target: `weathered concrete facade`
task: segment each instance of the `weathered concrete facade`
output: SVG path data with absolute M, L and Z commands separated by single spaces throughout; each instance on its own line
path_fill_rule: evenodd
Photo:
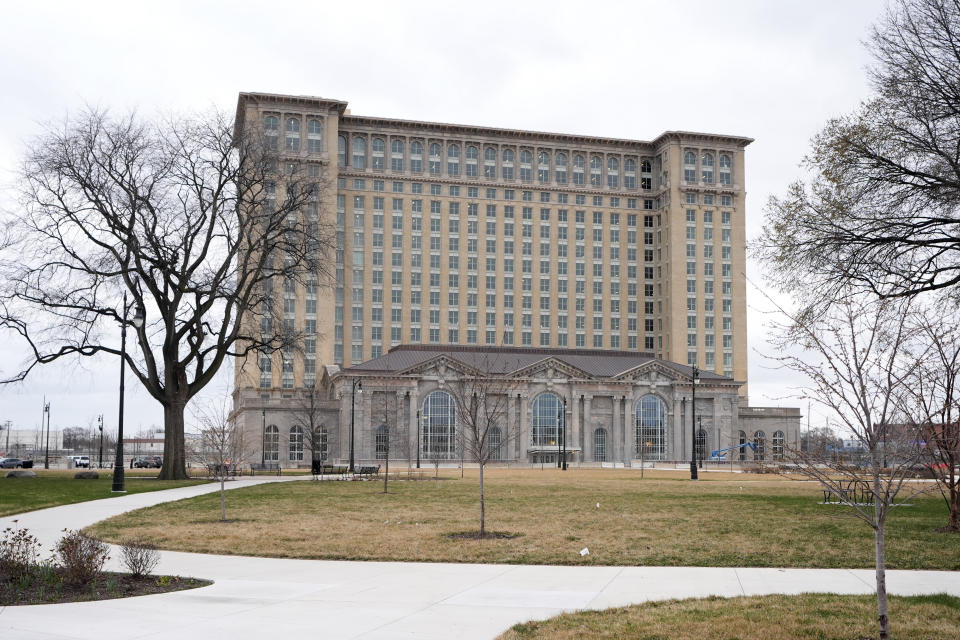
M 610 463 L 632 466 L 641 461 L 689 461 L 695 420 L 702 457 L 708 459 L 714 450 L 739 447 L 726 453 L 725 460 L 778 460 L 785 447 L 797 445 L 801 418 L 798 409 L 745 407 L 739 389 L 742 383 L 712 372 L 700 372 L 696 390 L 696 412 L 691 411 L 694 388 L 691 367 L 636 353 L 602 350 L 403 345 L 382 356 L 344 370 L 332 364 L 322 371 L 314 401 L 315 429 L 323 431 L 325 446 L 315 457 L 333 463 L 349 462 L 352 423 L 354 456 L 356 465 L 381 463 L 385 456 L 402 463 L 419 459 L 423 467 L 435 461 L 461 460 L 454 387 L 461 378 L 484 372 L 506 384 L 506 404 L 499 421 L 496 460 L 512 463 L 555 462 L 564 444 L 569 463 Z M 249 441 L 265 443 L 265 459 L 288 467 L 310 464 L 309 437 L 302 433 L 307 402 L 301 392 L 270 393 L 242 389 L 237 395 L 239 419 L 243 420 Z

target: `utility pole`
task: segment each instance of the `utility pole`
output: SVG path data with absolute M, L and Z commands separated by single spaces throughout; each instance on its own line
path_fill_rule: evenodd
M 49 469 L 49 443 L 50 421 L 50 403 L 45 401 L 45 395 L 44 397 L 44 413 L 45 413 L 47 422 L 46 431 L 45 457 L 44 466 L 45 469 Z
M 99 451 L 98 468 L 103 468 L 103 414 L 99 414 L 98 418 L 99 440 Z

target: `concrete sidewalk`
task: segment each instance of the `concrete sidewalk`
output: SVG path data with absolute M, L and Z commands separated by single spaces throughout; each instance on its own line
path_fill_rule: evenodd
M 661 567 L 576 567 L 380 562 L 341 562 L 218 556 L 164 551 L 157 573 L 195 576 L 215 580 L 211 587 L 175 593 L 96 602 L 6 608 L 0 611 L 0 636 L 16 638 L 98 638 L 118 630 L 125 638 L 273 637 L 343 639 L 489 639 L 518 622 L 579 609 L 595 609 L 670 598 L 814 592 L 872 594 L 874 573 L 870 570 Z M 0 530 L 16 518 L 42 539 L 46 550 L 65 527 L 79 528 L 128 510 L 219 490 L 219 485 L 209 484 L 57 507 L 0 519 Z M 888 588 L 893 595 L 944 593 L 960 596 L 960 572 L 887 571 Z M 304 478 L 260 478 L 230 482 L 231 488 Z M 112 558 L 110 567 L 120 569 L 119 562 Z

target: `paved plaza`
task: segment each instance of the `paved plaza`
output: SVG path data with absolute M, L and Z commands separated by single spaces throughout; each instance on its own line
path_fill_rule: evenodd
M 213 586 L 187 591 L 106 601 L 1 608 L 0 637 L 41 639 L 92 639 L 119 632 L 124 638 L 201 638 L 321 637 L 328 639 L 489 639 L 518 622 L 579 609 L 596 609 L 671 598 L 829 592 L 847 594 L 873 593 L 873 570 L 663 567 L 584 567 L 294 560 L 164 552 L 156 572 L 213 579 Z M 0 530 L 16 519 L 38 536 L 48 550 L 66 528 L 80 528 L 129 510 L 217 491 L 220 486 L 212 483 L 51 508 L 0 519 Z M 887 571 L 889 592 L 896 595 L 945 593 L 960 596 L 960 572 Z M 306 480 L 302 477 L 244 479 L 228 484 L 233 489 L 266 482 Z M 122 570 L 116 550 L 107 568 Z

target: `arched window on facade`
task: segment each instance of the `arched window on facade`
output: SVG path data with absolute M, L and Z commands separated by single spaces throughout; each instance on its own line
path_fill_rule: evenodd
M 304 460 L 304 446 L 303 429 L 299 426 L 290 427 L 289 436 L 288 457 L 290 461 L 295 462 Z
M 310 119 L 308 122 L 308 128 L 307 132 L 308 136 L 308 153 L 319 153 L 323 151 L 323 122 L 318 119 Z
M 730 156 L 726 154 L 719 154 L 719 183 L 723 185 L 730 185 L 732 182 L 732 161 Z
M 383 171 L 385 167 L 385 144 L 384 139 L 378 137 L 373 139 L 372 143 L 371 168 L 377 171 Z
M 540 446 L 554 446 L 558 444 L 561 433 L 559 428 L 560 414 L 562 410 L 562 402 L 559 396 L 550 392 L 546 392 L 539 395 L 534 401 L 532 408 L 533 417 L 532 428 L 533 445 Z
M 279 462 L 279 428 L 275 425 L 268 425 L 264 435 L 264 461 L 269 462 Z
M 544 150 L 538 153 L 538 182 L 542 183 L 546 183 L 550 181 L 550 154 Z
M 285 149 L 288 151 L 299 151 L 300 147 L 300 120 L 297 118 L 288 118 L 286 122 L 285 133 Z
M 628 189 L 636 189 L 637 184 L 636 179 L 636 161 L 630 157 L 624 160 L 624 187 Z
M 557 153 L 555 159 L 555 172 L 556 182 L 559 184 L 567 184 L 567 157 L 565 153 Z
M 759 461 L 765 460 L 765 431 L 759 430 L 754 433 L 754 460 Z
M 472 145 L 466 146 L 465 155 L 465 175 L 468 177 L 478 177 L 479 169 L 479 151 L 478 147 Z
M 522 150 L 520 153 L 520 179 L 525 182 L 529 182 L 532 181 L 532 153 L 528 150 Z
M 781 429 L 774 432 L 772 439 L 772 459 L 775 461 L 784 461 L 785 434 Z
M 573 184 L 577 185 L 581 185 L 585 184 L 585 164 L 584 157 L 576 153 L 573 157 Z
M 352 141 L 352 165 L 354 169 L 366 169 L 366 142 L 364 138 L 360 137 L 355 137 Z
M 393 139 L 391 142 L 391 172 L 402 172 L 404 169 L 404 141 L 399 139 Z
M 708 436 L 705 430 L 701 428 L 696 432 L 696 441 L 697 451 L 695 459 L 699 460 L 703 460 L 707 458 L 709 453 L 708 446 L 709 448 Z
M 704 183 L 711 184 L 714 182 L 714 156 L 708 152 L 704 152 L 701 158 L 702 180 Z
M 492 426 L 487 433 L 487 449 L 490 460 L 502 460 L 502 432 L 500 428 L 496 426 Z
M 738 461 L 745 461 L 746 459 L 747 439 L 746 432 L 740 429 L 738 432 Z
M 598 156 L 592 156 L 590 162 L 590 184 L 597 187 L 602 186 L 602 159 Z
M 422 416 L 423 424 L 421 429 L 422 439 L 421 446 L 422 456 L 429 460 L 440 459 L 452 459 L 456 457 L 456 405 L 453 397 L 450 393 L 440 390 L 435 390 L 429 394 L 424 401 L 422 409 Z
M 423 172 L 422 160 L 423 152 L 423 145 L 418 141 L 414 141 L 410 143 L 410 173 L 419 174 Z
M 607 185 L 611 188 L 619 188 L 619 160 L 614 157 L 609 157 L 607 163 Z
M 375 454 L 377 460 L 386 460 L 389 449 L 389 431 L 387 425 L 381 425 L 377 427 L 375 434 Z
M 441 155 L 442 149 L 440 144 L 436 143 L 432 143 L 429 147 L 428 164 L 428 170 L 431 175 L 441 175 Z
M 607 436 L 606 428 L 597 428 L 594 432 L 594 460 L 603 462 L 607 460 L 606 444 Z
M 264 145 L 269 150 L 278 150 L 279 125 L 279 121 L 277 117 L 273 116 L 266 116 L 263 123 L 264 131 Z
M 338 139 L 338 164 L 341 168 L 346 166 L 346 149 L 347 145 L 345 136 L 339 134 Z
M 691 151 L 687 151 L 684 155 L 684 181 L 690 183 L 697 183 L 696 158 L 696 154 Z
M 666 406 L 658 396 L 652 395 L 645 395 L 637 402 L 635 413 L 635 450 L 638 456 L 645 460 L 664 460 L 666 452 Z
M 448 175 L 451 176 L 459 176 L 460 172 L 460 147 L 456 144 L 448 144 L 447 153 Z
M 486 147 L 484 151 L 484 177 L 488 179 L 497 179 L 497 169 L 496 165 L 497 159 L 497 151 L 492 147 Z
M 510 149 L 504 149 L 502 156 L 502 175 L 503 179 L 508 180 L 514 179 L 514 163 L 515 153 Z

